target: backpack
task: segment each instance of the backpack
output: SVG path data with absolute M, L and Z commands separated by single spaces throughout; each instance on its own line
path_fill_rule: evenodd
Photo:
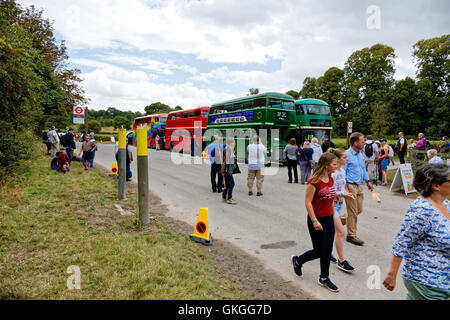
M 58 168 L 58 164 L 57 162 L 58 158 L 56 157 L 55 157 L 51 160 L 51 168 L 52 170 L 56 170 Z
M 68 138 L 69 133 L 64 134 L 60 139 L 60 142 L 62 146 L 67 147 L 68 147 L 69 141 L 69 136 Z
M 392 158 L 394 157 L 394 151 L 392 147 L 393 146 L 389 146 L 389 157 Z
M 364 151 L 367 158 L 369 158 L 373 156 L 373 142 L 371 143 L 366 143 Z

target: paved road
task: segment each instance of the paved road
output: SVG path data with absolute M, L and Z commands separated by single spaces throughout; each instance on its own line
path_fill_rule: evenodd
M 391 194 L 386 187 L 376 187 L 376 191 L 381 194 L 382 203 L 372 202 L 370 192 L 365 188 L 364 212 L 359 216 L 358 227 L 358 236 L 367 243 L 361 248 L 345 242 L 346 257 L 357 270 L 350 275 L 338 270 L 333 263 L 330 269 L 330 278 L 340 289 L 340 293 L 332 293 L 317 284 L 320 268 L 318 259 L 307 264 L 303 268 L 304 275 L 301 279 L 294 274 L 290 259 L 291 255 L 298 255 L 312 248 L 311 242 L 306 225 L 307 217 L 304 203 L 305 185 L 287 183 L 287 168 L 281 167 L 276 175 L 266 175 L 263 187 L 263 197 L 248 197 L 246 183 L 247 170 L 245 165 L 241 165 L 242 174 L 235 176 L 236 185 L 233 196 L 239 203 L 235 206 L 222 203 L 220 195 L 211 193 L 209 173 L 210 166 L 206 159 L 204 164 L 174 164 L 170 152 L 149 150 L 149 188 L 162 198 L 169 208 L 170 216 L 194 225 L 199 209 L 203 207 L 209 208 L 209 224 L 213 237 L 228 240 L 252 255 L 260 259 L 261 263 L 320 299 L 404 299 L 406 294 L 400 275 L 397 282 L 398 286 L 394 292 L 388 291 L 381 285 L 389 264 L 391 247 L 409 205 L 413 200 L 401 193 Z M 114 161 L 114 145 L 101 145 L 94 160 L 109 169 Z M 132 165 L 133 177 L 135 181 L 137 174 L 135 161 Z M 369 289 L 368 283 L 381 286 Z M 132 146 L 131 149 L 136 160 L 136 149 Z M 192 161 L 188 155 L 182 158 L 188 162 Z M 174 154 L 179 163 L 180 155 Z M 376 269 L 380 271 L 378 278 Z

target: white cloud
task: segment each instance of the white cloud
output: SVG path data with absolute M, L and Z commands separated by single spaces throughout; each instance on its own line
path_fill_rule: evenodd
M 220 92 L 219 93 L 207 88 L 200 88 L 189 82 L 181 83 L 176 85 L 164 83 L 155 82 L 148 78 L 144 72 L 137 72 L 115 67 L 111 68 L 99 69 L 85 74 L 85 80 L 83 84 L 87 94 L 91 99 L 90 106 L 96 109 L 103 109 L 111 106 L 120 107 L 123 109 L 143 112 L 144 107 L 154 102 L 159 101 L 167 104 L 173 107 L 179 105 L 185 108 L 210 105 L 214 101 L 220 101 L 233 98 L 232 94 Z
M 137 101 L 148 103 L 146 93 L 140 93 L 131 88 L 115 88 L 127 81 L 120 81 L 113 72 L 129 72 L 130 79 L 137 81 L 139 89 L 146 90 L 163 101 L 173 100 L 173 105 L 196 105 L 213 103 L 221 93 L 215 93 L 211 88 L 237 95 L 251 87 L 257 87 L 269 91 L 278 91 L 285 88 L 299 90 L 306 76 L 320 77 L 331 66 L 342 67 L 352 52 L 379 43 L 390 45 L 396 50 L 397 78 L 414 77 L 415 71 L 411 56 L 413 44 L 419 40 L 447 34 L 449 1 L 410 0 L 407 5 L 402 2 L 379 0 L 375 4 L 368 0 L 355 1 L 259 0 L 207 0 L 203 1 L 173 0 L 162 1 L 142 0 L 87 0 L 71 1 L 21 0 L 22 4 L 26 6 L 33 4 L 38 8 L 43 7 L 46 15 L 55 21 L 54 27 L 70 49 L 93 53 L 88 59 L 73 57 L 72 61 L 99 69 L 86 75 L 87 80 L 95 77 L 107 83 L 104 87 L 118 90 L 100 90 L 101 83 L 90 82 L 86 85 L 88 94 L 92 93 L 100 106 L 100 100 L 117 105 L 127 102 L 137 107 Z M 380 7 L 381 29 L 372 31 L 367 28 L 367 6 L 374 4 Z M 265 71 L 266 62 L 276 60 L 281 66 L 279 70 Z M 186 57 L 182 62 L 166 57 L 167 52 Z M 198 67 L 204 61 L 222 64 L 219 66 Z M 180 76 L 181 71 L 192 75 L 189 83 Z M 250 71 L 239 70 L 239 65 L 254 65 Z M 170 75 L 171 83 L 164 82 L 156 83 L 156 79 L 161 80 Z M 117 92 L 123 93 L 127 99 L 118 100 Z M 152 52 L 152 58 L 142 57 L 146 52 Z M 124 50 L 138 54 L 122 54 Z M 135 69 L 134 74 L 128 69 Z M 212 100 L 203 101 L 207 97 Z

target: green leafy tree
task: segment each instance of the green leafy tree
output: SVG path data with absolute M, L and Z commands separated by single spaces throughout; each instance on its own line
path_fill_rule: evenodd
M 395 66 L 394 62 L 395 56 L 394 49 L 388 46 L 380 44 L 376 44 L 369 48 L 364 48 L 353 53 L 346 61 L 344 70 L 345 82 L 345 101 L 347 105 L 347 118 L 351 119 L 358 131 L 365 132 L 369 132 L 371 127 L 369 122 L 366 117 L 372 113 L 372 106 L 375 106 L 377 102 L 386 101 L 390 88 L 394 82 L 393 76 L 395 72 Z
M 423 79 L 427 79 L 431 81 L 433 87 L 433 91 L 437 96 L 442 97 L 448 96 L 450 89 L 450 61 L 449 57 L 450 53 L 450 35 L 442 35 L 444 36 L 418 41 L 413 47 L 413 55 L 418 69 L 417 72 L 417 77 L 419 80 Z
M 290 90 L 284 94 L 289 95 L 294 99 L 297 100 L 299 99 L 299 92 L 297 92 L 293 90 Z
M 374 136 L 379 137 L 386 137 L 389 131 L 390 125 L 391 125 L 392 117 L 389 111 L 390 111 L 389 107 L 386 103 L 382 102 L 375 102 L 371 109 L 372 111 L 369 123 L 371 124 L 370 130 L 365 132 L 371 132 Z
M 123 128 L 128 129 L 130 129 L 132 121 L 126 117 L 124 116 L 116 116 L 113 121 L 113 125 L 115 129 Z
M 100 133 L 102 128 L 101 123 L 95 120 L 91 120 L 89 121 L 88 122 L 88 127 L 89 133 L 92 132 L 94 132 L 96 134 Z
M 318 95 L 318 82 L 316 78 L 312 77 L 306 77 L 303 82 L 303 86 L 299 93 L 299 97 L 300 99 L 311 98 L 316 98 Z
M 249 92 L 247 95 L 247 96 L 256 95 L 260 93 L 260 92 L 259 88 L 251 88 L 248 90 Z
M 150 114 L 169 113 L 171 110 L 170 106 L 167 105 L 160 102 L 155 102 L 144 108 L 146 114 Z

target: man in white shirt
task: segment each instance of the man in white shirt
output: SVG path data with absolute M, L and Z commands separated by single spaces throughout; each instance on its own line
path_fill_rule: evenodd
M 51 144 L 50 153 L 54 158 L 59 150 L 59 143 L 60 141 L 58 135 L 55 130 L 55 128 L 56 127 L 52 126 L 50 131 L 47 134 L 49 143 Z
M 372 173 L 374 169 L 375 163 L 376 158 L 377 160 L 378 148 L 371 135 L 367 135 L 365 145 L 362 151 L 362 153 L 364 157 L 366 170 L 368 174 L 370 182 L 372 179 Z
M 257 196 L 263 196 L 261 190 L 264 179 L 262 171 L 265 165 L 265 157 L 267 150 L 265 146 L 261 144 L 259 136 L 254 136 L 252 140 L 252 144 L 247 147 L 248 155 L 248 191 L 249 196 L 253 195 L 252 189 L 255 177 L 257 181 Z

